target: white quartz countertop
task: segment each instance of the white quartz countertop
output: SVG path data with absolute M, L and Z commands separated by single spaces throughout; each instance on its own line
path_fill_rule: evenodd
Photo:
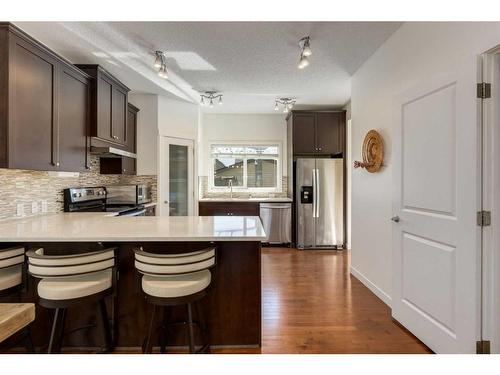
M 115 241 L 124 242 L 147 241 L 261 241 L 265 239 L 265 233 L 259 217 L 253 216 L 203 216 L 171 217 L 149 216 L 125 217 L 117 216 L 107 213 L 56 213 L 16 219 L 0 221 L 0 242 L 30 242 Z
M 255 197 L 249 198 L 225 198 L 221 197 L 219 198 L 201 198 L 200 197 L 199 202 L 290 202 L 294 201 L 290 198 L 285 197 L 269 198 L 259 198 Z

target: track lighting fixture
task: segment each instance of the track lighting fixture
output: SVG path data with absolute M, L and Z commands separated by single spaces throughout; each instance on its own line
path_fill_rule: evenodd
M 206 91 L 201 93 L 200 94 L 200 98 L 201 96 L 200 103 L 201 105 L 205 105 L 205 99 L 209 100 L 209 107 L 213 109 L 214 104 L 214 100 L 218 99 L 218 104 L 221 105 L 223 104 L 223 98 L 222 100 L 223 94 L 221 93 L 216 92 L 218 91 Z
M 298 65 L 298 69 L 303 69 L 309 65 L 309 62 L 308 57 L 312 56 L 312 51 L 310 47 L 310 38 L 311 37 L 307 36 L 299 40 L 299 46 L 301 50 L 300 59 Z
M 283 112 L 286 113 L 287 113 L 292 109 L 295 104 L 296 100 L 292 98 L 288 98 L 284 97 L 286 98 L 279 98 L 275 100 L 275 105 L 274 110 L 277 111 L 279 110 L 279 105 L 282 105 L 283 107 Z
M 163 78 L 167 79 L 168 78 L 167 65 L 166 67 L 164 52 L 158 50 L 156 51 L 155 52 L 155 60 L 153 65 L 157 70 L 158 68 L 158 75 Z

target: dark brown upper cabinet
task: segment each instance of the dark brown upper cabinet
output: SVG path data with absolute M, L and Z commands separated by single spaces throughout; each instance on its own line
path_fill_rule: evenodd
M 137 150 L 136 140 L 137 136 L 137 120 L 139 109 L 133 105 L 129 103 L 128 105 L 127 120 L 127 125 L 126 146 L 126 150 L 135 154 Z
M 113 174 L 132 175 L 136 175 L 136 159 L 130 157 L 123 156 L 119 157 L 100 157 L 100 174 Z
M 316 148 L 315 123 L 315 114 L 298 114 L 293 116 L 293 152 L 296 154 L 303 154 L 308 153 L 315 152 Z
M 0 23 L 0 167 L 34 170 L 61 171 L 81 171 L 86 168 L 88 160 L 87 134 L 89 118 L 90 77 L 10 23 Z
M 303 111 L 294 111 L 287 117 L 288 134 L 291 134 L 292 138 L 289 144 L 292 148 L 293 155 L 311 155 L 315 154 L 334 155 L 343 154 L 345 149 L 345 111 L 325 111 L 321 112 Z
M 90 134 L 92 138 L 91 145 L 101 146 L 105 143 L 116 147 L 125 148 L 128 141 L 127 137 L 128 97 L 129 88 L 128 88 L 99 65 L 88 65 L 77 64 L 76 66 L 85 72 L 93 78 L 92 84 L 91 117 Z

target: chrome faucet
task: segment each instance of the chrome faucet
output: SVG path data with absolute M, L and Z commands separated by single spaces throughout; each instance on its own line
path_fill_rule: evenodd
M 228 184 L 228 185 L 230 189 L 230 197 L 232 200 L 233 196 L 233 184 L 232 179 L 229 179 Z

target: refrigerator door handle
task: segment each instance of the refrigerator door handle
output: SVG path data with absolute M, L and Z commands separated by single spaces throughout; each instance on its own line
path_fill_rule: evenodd
M 320 176 L 319 169 L 316 169 L 316 196 L 317 194 L 316 201 L 316 217 L 319 218 L 320 216 Z
M 316 175 L 316 169 L 312 169 L 312 173 L 313 173 L 312 177 L 313 191 L 313 208 L 312 206 L 313 212 L 313 218 L 316 218 L 316 206 L 317 194 Z

